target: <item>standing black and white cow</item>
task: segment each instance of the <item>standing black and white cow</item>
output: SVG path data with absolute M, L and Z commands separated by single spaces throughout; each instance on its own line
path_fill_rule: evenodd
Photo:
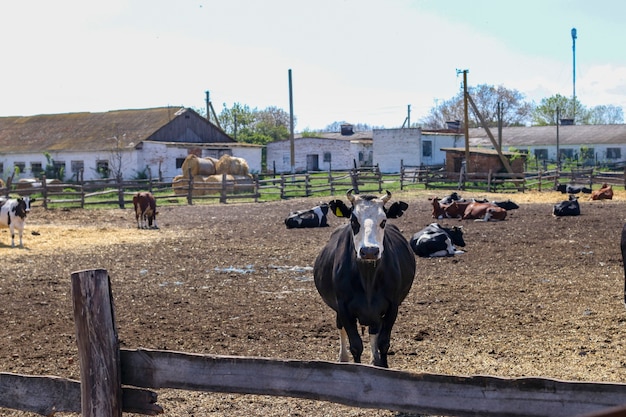
M 329 204 L 323 203 L 310 209 L 291 212 L 284 222 L 287 228 L 307 228 L 324 227 L 328 226 L 327 220 L 327 216 L 329 208 Z
M 432 223 L 414 234 L 410 240 L 410 245 L 415 255 L 422 257 L 435 257 L 452 256 L 463 252 L 456 249 L 454 245 L 464 247 L 465 243 L 463 237 L 462 227 L 455 226 L 451 228 L 442 227 L 437 223 Z
M 27 196 L 14 199 L 9 199 L 3 202 L 0 208 L 0 227 L 9 228 L 11 237 L 11 246 L 15 248 L 15 229 L 17 228 L 19 235 L 19 246 L 23 248 L 23 243 L 22 239 L 26 216 L 31 209 L 30 204 L 32 200 Z
M 349 360 L 348 348 L 355 362 L 360 363 L 364 345 L 358 330 L 358 324 L 369 328 L 373 365 L 388 367 L 388 353 L 392 328 L 396 320 L 399 307 L 411 288 L 415 276 L 416 261 L 407 240 L 395 225 L 389 224 L 387 220 L 400 217 L 409 206 L 403 202 L 395 202 L 388 209 L 384 206 L 392 198 L 389 192 L 380 198 L 372 195 L 355 195 L 352 189 L 346 193 L 351 207 L 340 200 L 330 202 L 331 211 L 339 217 L 350 218 L 350 223 L 335 230 L 315 261 L 314 268 L 315 285 L 324 302 L 336 312 L 336 324 L 340 332 L 340 361 L 345 362 Z

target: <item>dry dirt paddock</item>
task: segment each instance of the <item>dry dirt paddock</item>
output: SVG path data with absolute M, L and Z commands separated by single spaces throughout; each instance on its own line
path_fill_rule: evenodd
M 0 318 L 0 372 L 40 375 L 45 374 L 80 379 L 70 293 L 70 273 L 83 269 L 104 268 L 110 272 L 121 347 L 163 349 L 210 354 L 257 356 L 309 360 L 336 360 L 339 342 L 332 312 L 321 301 L 312 282 L 312 263 L 333 229 L 346 221 L 332 216 L 328 228 L 286 230 L 283 221 L 288 212 L 316 205 L 320 199 L 298 199 L 269 203 L 159 207 L 159 230 L 137 230 L 132 210 L 44 210 L 37 206 L 28 217 L 23 249 L 10 249 L 7 229 L 0 231 Z M 552 204 L 564 199 L 562 194 L 549 192 L 494 196 L 499 199 L 511 198 L 522 206 L 501 223 L 443 220 L 443 225 L 464 225 L 467 253 L 450 258 L 417 259 L 418 270 L 412 290 L 402 306 L 392 337 L 390 367 L 407 371 L 463 375 L 484 374 L 506 377 L 538 376 L 569 380 L 626 382 L 626 312 L 623 301 L 624 274 L 619 247 L 620 231 L 626 220 L 626 194 L 618 191 L 613 201 L 592 202 L 581 196 L 582 216 L 566 218 L 551 217 Z M 394 412 L 359 409 L 321 402 L 271 397 L 160 390 L 158 402 L 169 416 L 398 416 Z M 395 220 L 407 238 L 431 221 L 428 195 L 395 193 L 391 199 L 410 203 L 405 217 Z M 27 416 L 31 414 L 0 409 L 1 416 Z M 494 197 L 485 194 L 461 193 L 465 197 Z M 367 343 L 364 360 L 370 362 Z

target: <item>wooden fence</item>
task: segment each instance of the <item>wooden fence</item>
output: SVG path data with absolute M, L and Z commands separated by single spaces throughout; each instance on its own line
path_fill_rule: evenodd
M 381 193 L 387 189 L 392 190 L 431 189 L 478 190 L 490 192 L 524 192 L 530 190 L 542 191 L 553 190 L 557 182 L 599 187 L 603 183 L 626 187 L 626 169 L 622 172 L 606 172 L 583 169 L 564 172 L 552 171 L 527 172 L 519 174 L 493 173 L 468 173 L 464 175 L 443 171 L 441 167 L 413 167 L 402 164 L 400 172 L 393 174 L 382 174 L 377 167 L 357 168 L 346 171 L 336 171 L 266 176 L 254 175 L 250 180 L 243 183 L 223 175 L 221 182 L 209 183 L 194 181 L 192 176 L 175 182 L 153 179 L 126 181 L 107 180 L 85 181 L 74 183 L 52 183 L 43 178 L 41 182 L 25 184 L 12 184 L 12 178 L 7 179 L 7 185 L 0 189 L 0 196 L 15 193 L 26 195 L 41 195 L 40 201 L 43 208 L 62 207 L 84 207 L 98 205 L 116 205 L 123 208 L 132 203 L 132 196 L 138 191 L 151 191 L 157 195 L 157 199 L 165 202 L 189 204 L 211 200 L 222 203 L 238 200 L 256 202 L 263 200 L 332 195 L 354 189 L 362 193 Z
M 553 190 L 556 183 L 565 183 L 585 185 L 591 188 L 595 185 L 599 188 L 603 184 L 626 187 L 626 169 L 622 172 L 595 171 L 594 169 L 574 169 L 570 171 L 560 171 L 556 170 L 518 173 L 495 173 L 491 171 L 484 173 L 468 173 L 464 175 L 457 172 L 445 172 L 442 167 L 407 166 L 402 163 L 400 175 L 400 189 L 422 188 L 429 189 L 453 189 L 480 190 L 488 192 L 524 192 L 529 190 L 544 191 Z
M 119 417 L 124 412 L 152 415 L 167 413 L 157 402 L 157 393 L 150 390 L 167 388 L 198 391 L 283 396 L 328 401 L 356 407 L 445 416 L 552 416 L 626 416 L 626 384 L 560 381 L 540 378 L 523 378 L 509 379 L 490 376 L 452 376 L 432 374 L 417 374 L 358 364 L 210 355 L 144 349 L 119 350 L 110 282 L 107 270 L 97 269 L 71 273 L 71 287 L 81 381 L 52 376 L 34 376 L 0 373 L 0 407 L 50 416 L 57 412 L 82 413 L 82 417 Z

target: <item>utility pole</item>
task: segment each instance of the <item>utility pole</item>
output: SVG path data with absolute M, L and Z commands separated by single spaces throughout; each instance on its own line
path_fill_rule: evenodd
M 293 105 L 292 82 L 292 71 L 290 68 L 288 71 L 289 93 L 290 117 L 290 151 L 291 173 L 294 174 L 295 172 L 295 151 L 294 128 Z
M 575 124 L 576 114 L 576 62 L 575 47 L 577 36 L 577 32 L 576 28 L 572 28 L 571 31 L 572 42 L 573 60 L 573 93 L 572 97 L 573 111 L 572 118 Z
M 470 172 L 469 159 L 470 152 L 469 151 L 469 128 L 468 105 L 468 95 L 467 78 L 467 74 L 470 70 L 457 70 L 457 76 L 459 73 L 463 73 L 463 87 L 464 95 L 463 93 L 464 101 L 464 125 L 465 147 L 465 154 L 466 168 L 466 172 Z

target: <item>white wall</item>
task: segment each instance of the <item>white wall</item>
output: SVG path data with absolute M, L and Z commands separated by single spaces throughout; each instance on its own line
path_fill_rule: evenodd
M 304 138 L 296 138 L 294 141 L 294 147 L 295 159 L 294 168 L 296 172 L 302 172 L 307 170 L 307 155 L 317 155 L 318 159 L 318 169 L 327 171 L 330 167 L 334 170 L 347 170 L 353 168 L 355 159 L 358 165 L 359 152 L 363 152 L 367 155 L 372 149 L 370 146 L 360 141 L 353 141 L 346 139 Z M 290 155 L 291 149 L 290 140 L 267 143 L 267 169 L 272 171 L 275 167 L 277 173 L 287 173 L 291 172 L 291 159 Z M 330 163 L 324 161 L 324 153 L 330 153 L 331 157 Z
M 421 129 L 417 128 L 411 128 L 409 129 L 375 129 L 373 132 L 373 140 L 374 164 L 378 165 L 381 172 L 388 173 L 393 173 L 400 172 L 401 164 L 402 159 L 405 165 L 420 165 L 421 161 Z

